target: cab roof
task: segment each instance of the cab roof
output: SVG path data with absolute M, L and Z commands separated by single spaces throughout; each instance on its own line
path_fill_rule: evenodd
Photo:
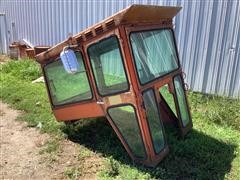
M 40 63 L 43 63 L 53 57 L 56 57 L 61 52 L 64 47 L 69 45 L 72 44 L 77 44 L 77 42 L 82 41 L 86 41 L 92 37 L 93 37 L 106 31 L 107 30 L 120 25 L 133 24 L 141 24 L 145 23 L 150 24 L 155 24 L 159 23 L 164 20 L 165 20 L 171 21 L 174 16 L 181 10 L 181 7 L 166 6 L 144 5 L 132 5 L 122 10 L 100 22 L 84 30 L 62 42 L 54 46 L 46 51 L 41 53 L 36 56 L 36 60 Z

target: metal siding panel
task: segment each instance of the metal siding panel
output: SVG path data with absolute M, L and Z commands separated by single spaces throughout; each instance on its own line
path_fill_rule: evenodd
M 228 36 L 229 34 L 228 39 L 230 40 L 228 46 L 229 60 L 227 65 L 227 69 L 225 85 L 224 94 L 229 95 L 230 95 L 230 89 L 231 83 L 233 79 L 231 78 L 234 71 L 234 67 L 235 61 L 234 63 L 235 57 L 234 59 L 236 52 L 235 53 L 236 42 L 235 38 L 236 39 L 234 35 L 235 35 L 236 26 L 237 26 L 236 16 L 233 15 L 236 14 L 237 8 L 236 3 L 237 5 L 237 2 L 233 2 L 231 3 L 230 16 L 229 23 Z M 232 18 L 230 17 L 235 17 L 233 18 Z M 225 60 L 224 62 L 226 62 Z
M 237 52 L 235 58 L 236 66 L 235 64 L 236 68 L 236 74 L 234 74 L 235 78 L 233 85 L 233 88 L 231 89 L 233 93 L 230 95 L 233 97 L 239 97 L 240 99 L 240 31 L 238 31 L 238 39 L 237 43 L 236 52 Z M 240 11 L 240 8 L 239 9 Z
M 222 10 L 224 6 L 223 4 L 219 3 L 220 4 L 215 4 L 213 8 L 212 27 L 217 26 L 220 28 L 213 28 L 211 29 L 210 34 L 213 34 L 211 41 L 211 45 L 208 51 L 209 57 L 208 59 L 210 60 L 209 65 L 206 69 L 207 73 L 205 74 L 204 85 L 203 90 L 206 92 L 212 92 L 216 91 L 211 87 L 215 87 L 216 85 L 216 80 L 217 76 L 216 75 L 218 71 L 218 67 L 216 65 L 219 61 L 219 57 L 221 54 L 221 50 L 219 50 L 219 48 L 221 49 L 221 44 L 223 37 L 223 33 L 224 23 L 220 23 L 225 21 L 225 15 L 226 11 Z M 222 12 L 221 14 L 219 13 Z M 208 82 L 210 83 L 205 83 Z
M 7 30 L 6 26 L 6 22 L 5 17 L 6 19 L 6 15 L 0 15 L 0 53 L 4 53 L 7 54 L 8 52 L 8 50 L 7 45 L 8 47 L 7 35 L 6 28 Z
M 173 5 L 183 6 L 183 9 L 173 21 L 176 25 L 176 37 L 180 58 L 183 68 L 187 75 L 187 82 L 192 90 L 235 97 L 240 97 L 240 57 L 239 53 L 240 49 L 239 42 L 240 44 L 240 1 L 196 1 L 174 0 L 170 1 L 166 0 L 130 0 L 117 2 L 112 0 L 98 1 L 91 0 L 89 1 L 57 1 L 53 0 L 47 1 L 33 1 L 20 0 L 18 1 L 0 0 L 0 12 L 6 11 L 7 23 L 8 30 L 11 30 L 11 22 L 15 22 L 17 37 L 20 39 L 25 38 L 35 45 L 53 45 L 67 38 L 69 32 L 74 34 L 94 24 L 112 14 L 132 4 Z
M 235 30 L 233 43 L 232 47 L 235 52 L 234 71 L 233 69 L 231 80 L 232 80 L 231 83 L 230 92 L 229 96 L 233 96 L 235 97 L 239 96 L 240 98 L 240 16 L 235 16 L 236 20 L 236 27 L 234 28 Z M 236 14 L 240 14 L 240 3 L 238 0 L 236 7 L 237 7 Z
M 225 8 L 226 8 L 226 15 L 223 33 L 224 37 L 223 37 L 222 50 L 223 50 L 220 58 L 220 62 L 218 65 L 218 70 L 217 81 L 216 79 L 217 84 L 215 87 L 215 93 L 220 93 L 221 95 L 225 95 L 225 85 L 227 80 L 226 79 L 228 71 L 227 69 L 229 60 L 230 60 L 229 55 L 230 55 L 229 50 L 230 41 L 229 40 L 230 32 L 229 34 L 230 26 L 230 16 L 231 8 L 231 4 L 228 0 L 227 5 Z
M 196 76 L 197 77 L 199 82 L 196 86 L 197 91 L 203 91 L 204 93 L 204 89 L 203 89 L 205 82 L 209 81 L 208 80 L 204 80 L 205 70 L 206 66 L 208 69 L 209 65 L 209 56 L 208 51 L 211 55 L 211 48 L 209 48 L 212 44 L 212 36 L 209 36 L 209 35 L 211 31 L 211 26 L 214 21 L 212 13 L 213 13 L 212 9 L 213 7 L 213 3 L 211 2 L 207 2 L 209 3 L 208 5 L 204 4 L 204 10 L 201 15 L 203 15 L 205 18 L 203 23 L 201 27 L 201 29 L 203 32 L 204 33 L 202 41 L 203 41 L 202 47 L 203 49 L 201 55 L 201 59 L 199 59 L 197 66 L 198 68 Z M 207 70 L 206 73 L 208 72 Z M 207 77 L 208 79 L 208 76 Z

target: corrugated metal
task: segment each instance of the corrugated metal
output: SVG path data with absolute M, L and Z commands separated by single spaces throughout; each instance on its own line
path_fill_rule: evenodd
M 8 44 L 9 44 L 8 40 L 7 25 L 6 17 L 4 13 L 0 13 L 0 54 L 7 54 L 8 52 Z
M 176 0 L 169 1 L 167 0 L 128 0 L 126 1 L 122 0 L 118 1 L 108 0 L 103 1 L 89 0 L 78 1 L 72 0 L 66 1 L 46 0 L 17 0 L 0 0 L 0 12 L 6 12 L 8 23 L 8 28 L 11 34 L 11 38 L 14 36 L 21 40 L 23 37 L 35 45 L 53 45 L 63 40 L 70 34 L 74 34 L 118 11 L 132 4 L 175 5 L 183 6 L 182 12 L 175 18 L 176 30 L 176 37 L 179 49 L 180 56 L 184 70 L 187 75 L 187 82 L 192 90 L 202 92 L 236 97 L 240 97 L 240 29 L 240 1 L 236 0 L 227 1 L 223 0 L 194 1 Z M 15 36 L 12 30 L 12 22 L 15 23 Z

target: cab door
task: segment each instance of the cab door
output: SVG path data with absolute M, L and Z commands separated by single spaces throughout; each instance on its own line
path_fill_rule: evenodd
M 144 138 L 142 130 L 142 126 L 139 115 L 135 95 L 131 86 L 126 66 L 126 60 L 123 53 L 122 48 L 119 42 L 120 37 L 117 30 L 116 30 L 104 35 L 101 39 L 97 39 L 87 45 L 87 52 L 97 91 L 97 104 L 102 107 L 105 112 L 107 118 L 112 127 L 118 136 L 123 145 L 129 154 L 134 160 L 142 162 L 147 159 L 146 146 L 146 141 Z

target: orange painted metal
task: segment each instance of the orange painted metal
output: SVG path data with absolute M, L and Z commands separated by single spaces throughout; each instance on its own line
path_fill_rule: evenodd
M 167 123 L 177 123 L 183 137 L 192 127 L 192 121 L 184 128 L 182 124 L 171 112 L 159 93 L 159 89 L 167 83 L 174 98 L 175 104 L 177 104 L 177 96 L 174 90 L 173 78 L 177 75 L 182 76 L 182 69 L 180 68 L 166 75 L 144 85 L 141 85 L 137 76 L 137 71 L 135 67 L 129 39 L 129 34 L 132 32 L 137 31 L 170 28 L 173 32 L 172 18 L 178 13 L 181 8 L 179 7 L 167 7 L 143 5 L 134 5 L 125 9 L 103 21 L 74 36 L 59 44 L 36 56 L 37 61 L 42 64 L 42 69 L 46 64 L 59 58 L 60 53 L 65 46 L 78 44 L 74 51 L 80 51 L 83 55 L 86 71 L 89 78 L 93 96 L 92 100 L 59 106 L 55 106 L 51 103 L 52 109 L 55 116 L 58 121 L 68 121 L 92 117 L 106 117 L 122 143 L 129 155 L 134 161 L 145 164 L 145 165 L 154 167 L 168 154 L 169 148 L 167 144 L 160 153 L 155 154 L 153 142 L 151 137 L 149 125 L 147 121 L 145 108 L 143 106 L 143 100 L 142 93 L 146 90 L 150 88 L 154 90 L 158 108 L 165 118 Z M 94 75 L 91 68 L 90 61 L 87 50 L 90 45 L 108 37 L 115 34 L 118 38 L 120 43 L 120 48 L 124 60 L 123 64 L 126 69 L 126 75 L 129 81 L 129 90 L 126 92 L 116 94 L 108 96 L 102 96 L 98 93 L 96 84 L 94 80 Z M 144 159 L 137 158 L 130 149 L 123 136 L 110 117 L 107 112 L 108 108 L 120 104 L 131 104 L 136 110 L 136 114 L 142 138 L 146 153 L 146 158 Z M 180 117 L 180 109 L 176 106 L 178 117 Z M 48 91 L 49 99 L 51 100 L 49 89 Z M 179 58 L 177 63 L 180 65 Z M 49 85 L 46 83 L 47 90 Z M 96 102 L 101 102 L 100 104 Z
M 102 108 L 95 102 L 88 102 L 84 104 L 74 104 L 73 106 L 61 107 L 54 109 L 54 114 L 57 120 L 62 121 L 77 120 L 80 118 L 86 118 L 97 117 L 101 117 L 105 116 L 105 114 Z
M 49 46 L 38 46 L 40 45 L 34 47 L 35 55 L 37 55 L 49 49 L 51 47 Z
M 27 57 L 31 59 L 34 59 L 35 55 L 35 51 L 34 48 L 27 48 L 26 51 Z

